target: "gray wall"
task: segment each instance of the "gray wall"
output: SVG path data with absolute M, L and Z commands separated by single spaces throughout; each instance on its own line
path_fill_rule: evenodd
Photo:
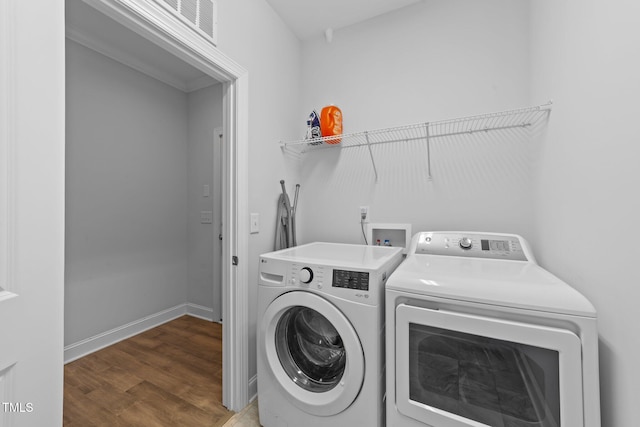
M 221 245 L 218 239 L 221 210 L 220 160 L 214 150 L 214 128 L 222 126 L 222 84 L 217 84 L 188 94 L 188 99 L 188 269 L 188 302 L 212 310 L 213 320 L 220 320 L 221 265 Z M 212 224 L 202 224 L 200 216 L 201 211 L 213 211 L 214 219 Z M 203 190 L 204 184 L 209 186 L 210 195 L 205 198 Z M 218 301 L 214 308 L 214 285 L 217 291 L 215 294 Z M 218 179 L 214 179 L 214 171 L 219 170 L 215 175 Z
M 637 24 L 640 8 L 637 2 L 614 0 L 532 1 L 532 93 L 540 97 L 554 99 L 554 108 L 545 137 L 535 143 L 538 147 L 535 200 L 537 232 L 533 241 L 540 263 L 585 294 L 597 308 L 599 317 L 602 419 L 602 426 L 637 426 L 638 398 L 640 394 L 640 368 L 637 361 L 640 350 L 640 337 L 638 333 L 637 302 L 640 298 L 640 271 L 637 266 L 640 255 L 640 247 L 635 242 L 636 223 L 640 217 L 640 170 L 637 165 L 640 154 L 637 131 L 640 65 L 637 53 L 640 45 L 640 28 Z
M 342 108 L 345 133 L 434 121 L 530 106 L 530 62 L 528 2 L 507 0 L 458 0 L 454 1 L 425 1 L 344 29 L 335 30 L 332 43 L 327 43 L 322 35 L 303 43 L 303 81 L 310 82 L 303 90 L 303 109 L 297 123 L 303 124 L 304 114 L 332 103 Z M 304 242 L 322 240 L 353 243 L 363 242 L 359 221 L 359 206 L 370 206 L 370 222 L 410 223 L 414 232 L 422 230 L 476 230 L 517 233 L 532 237 L 532 203 L 531 145 L 527 136 L 520 132 L 509 131 L 433 140 L 431 147 L 432 180 L 428 181 L 426 147 L 424 142 L 381 145 L 373 147 L 379 178 L 377 183 L 366 147 L 315 152 L 305 155 L 299 165 L 302 187 L 299 208 L 300 239 Z M 535 102 L 547 102 L 536 97 Z
M 65 344 L 70 344 L 185 302 L 187 293 L 187 236 L 186 229 L 187 207 L 187 95 L 77 44 L 67 40 L 67 122 L 66 191 Z
M 214 251 L 214 224 L 201 224 L 200 211 L 220 212 L 220 182 L 214 182 L 213 129 L 222 125 L 222 85 L 216 85 L 186 94 L 76 43 L 67 40 L 66 240 L 65 317 L 65 346 L 188 302 L 198 306 L 200 316 L 213 317 L 214 272 L 220 270 L 220 253 Z M 211 196 L 202 197 L 204 184 L 210 185 Z

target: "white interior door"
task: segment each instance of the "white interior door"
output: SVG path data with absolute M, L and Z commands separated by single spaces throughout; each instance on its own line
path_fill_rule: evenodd
M 64 248 L 64 114 L 65 110 L 64 2 L 1 0 L 0 5 L 0 426 L 62 426 Z

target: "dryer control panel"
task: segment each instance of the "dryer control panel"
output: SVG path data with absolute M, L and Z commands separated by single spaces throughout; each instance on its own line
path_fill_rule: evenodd
M 467 232 L 422 232 L 414 235 L 408 255 L 419 254 L 472 257 L 479 258 L 500 259 L 535 262 L 533 255 L 527 242 L 521 236 L 510 234 Z

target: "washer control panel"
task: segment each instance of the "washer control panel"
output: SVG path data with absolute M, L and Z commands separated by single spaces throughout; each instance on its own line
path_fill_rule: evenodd
M 334 269 L 333 274 L 332 286 L 338 288 L 344 288 L 365 291 L 369 291 L 369 272 L 364 272 L 344 270 Z
M 372 305 L 378 304 L 384 293 L 384 283 L 387 277 L 386 271 L 379 272 L 373 271 L 360 271 L 348 269 L 333 268 L 325 265 L 292 263 L 287 267 L 288 273 L 280 277 L 281 283 L 287 286 L 321 292 L 338 296 L 347 299 Z M 270 276 L 263 271 L 261 275 L 263 284 L 268 284 L 266 279 Z M 264 270 L 269 261 L 263 260 L 261 266 Z
M 420 254 L 441 255 L 511 260 L 536 262 L 535 261 L 528 244 L 520 235 L 509 234 L 468 232 L 423 232 L 415 234 L 408 254 Z
M 310 265 L 302 265 L 295 263 L 291 265 L 290 276 L 288 283 L 290 285 L 322 289 L 325 284 L 325 270 L 329 270 L 328 274 L 331 280 L 327 283 L 333 288 L 339 288 L 363 291 L 370 291 L 370 279 L 371 273 L 367 271 L 360 271 L 340 269 L 334 269 L 326 266 Z M 386 274 L 383 274 L 383 280 L 386 280 Z
M 401 247 L 382 247 L 319 242 L 315 242 L 260 255 L 258 287 L 286 288 L 286 291 L 306 291 L 375 307 L 383 303 L 385 294 L 385 285 L 387 278 L 403 260 Z

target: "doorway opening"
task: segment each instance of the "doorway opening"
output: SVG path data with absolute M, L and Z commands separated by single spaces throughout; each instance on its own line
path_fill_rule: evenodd
M 238 411 L 248 403 L 247 357 L 247 268 L 243 265 L 232 265 L 231 259 L 247 259 L 246 221 L 241 220 L 247 216 L 246 148 L 247 140 L 247 72 L 194 34 L 189 34 L 159 9 L 155 10 L 150 4 L 142 8 L 133 1 L 93 0 L 67 0 L 67 9 L 79 10 L 85 8 L 86 15 L 75 21 L 68 19 L 67 35 L 89 44 L 82 29 L 74 28 L 74 24 L 105 32 L 98 41 L 109 56 L 127 55 L 113 46 L 137 47 L 139 52 L 149 53 L 158 73 L 154 78 L 175 87 L 184 84 L 189 92 L 199 85 L 217 83 L 222 95 L 222 122 L 215 132 L 226 135 L 221 151 L 221 233 L 212 219 L 211 227 L 215 232 L 207 233 L 215 245 L 221 245 L 221 318 L 225 320 L 223 324 L 223 404 L 229 409 Z M 140 166 L 150 150 L 123 145 L 117 134 L 115 138 L 101 140 L 92 154 L 96 168 L 115 150 L 125 157 L 125 170 L 112 170 L 109 182 L 80 181 L 86 194 L 100 194 L 95 203 L 103 203 L 95 212 L 103 214 L 114 207 L 123 220 L 129 219 L 129 231 L 117 227 L 112 234 L 106 227 L 107 222 L 117 220 L 113 215 L 86 218 L 85 231 L 65 251 L 82 250 L 82 243 L 94 243 L 93 261 L 83 263 L 83 269 L 76 274 L 96 289 L 102 289 L 101 294 L 83 294 L 90 286 L 78 286 L 76 295 L 83 303 L 77 307 L 92 321 L 97 320 L 91 298 L 98 304 L 113 304 L 115 317 L 107 320 L 112 329 L 125 333 L 138 327 L 147 329 L 159 321 L 175 317 L 175 306 L 167 307 L 167 301 L 177 300 L 176 289 L 169 286 L 160 289 L 164 299 L 155 299 L 158 288 L 150 286 L 144 299 L 123 298 L 129 289 L 124 280 L 112 286 L 100 286 L 100 272 L 119 266 L 131 267 L 131 276 L 158 282 L 179 271 L 186 271 L 188 265 L 176 266 L 176 246 L 171 244 L 176 234 L 163 228 L 169 223 L 176 224 L 181 213 L 171 202 L 163 199 L 175 182 L 166 177 L 188 174 L 176 170 L 170 159 L 182 156 L 173 145 L 160 144 L 154 149 L 165 150 L 163 160 L 154 167 L 158 168 L 157 180 L 150 179 Z M 131 240 L 131 254 L 113 252 L 111 258 L 104 256 L 115 238 L 132 239 L 133 230 L 149 229 L 145 239 Z M 173 124 L 150 129 L 156 141 L 167 140 L 167 134 L 183 126 L 175 121 L 170 102 L 161 104 L 166 111 L 160 112 Z M 109 337 L 91 332 L 91 321 L 79 327 L 93 342 L 81 339 L 83 348 L 108 345 Z M 103 138 L 115 129 L 125 131 L 124 123 L 106 123 L 93 123 L 96 138 Z M 179 104 L 168 90 L 158 90 L 158 85 L 147 81 L 148 95 L 171 98 Z M 94 100 L 105 109 L 124 110 L 133 106 L 113 102 L 110 106 L 105 98 Z M 142 211 L 130 216 L 132 203 L 138 201 L 141 195 L 149 198 Z M 143 54 L 129 55 L 129 67 L 141 71 Z M 138 322 L 130 322 L 131 314 L 144 303 L 146 312 Z M 113 182 L 122 184 L 123 192 L 109 198 Z M 90 21 L 86 16 L 96 13 L 108 19 L 99 23 Z M 144 249 L 162 247 L 152 261 Z M 148 117 L 149 111 L 143 108 L 135 120 L 144 122 Z M 138 38 L 123 41 L 122 37 L 127 31 L 137 34 Z M 154 263 L 159 268 L 155 271 L 138 267 Z M 130 191 L 135 188 L 148 188 L 148 194 Z M 136 87 L 135 77 L 121 77 Z M 116 32 L 107 26 L 113 24 L 121 26 Z M 80 219 L 67 216 L 67 223 Z M 199 188 L 204 196 L 206 189 L 202 184 Z M 191 75 L 188 80 L 175 75 Z M 213 292 L 212 285 L 208 283 L 208 292 Z M 213 297 L 207 297 L 207 306 L 212 301 Z M 212 306 L 211 317 L 217 317 Z M 145 314 L 155 310 L 154 317 Z M 206 210 L 198 211 L 199 219 Z M 83 171 L 90 176 L 94 170 Z M 123 88 L 113 87 L 114 93 Z

